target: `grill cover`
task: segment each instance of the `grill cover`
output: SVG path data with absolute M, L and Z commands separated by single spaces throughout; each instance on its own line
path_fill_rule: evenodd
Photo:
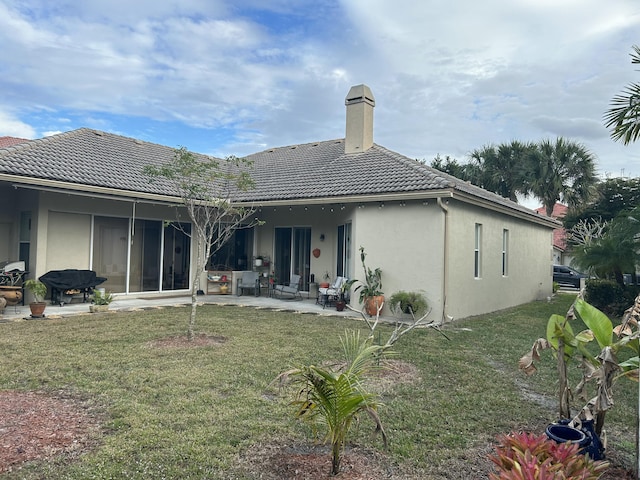
M 60 290 L 78 289 L 80 290 L 88 288 L 92 288 L 106 281 L 106 277 L 98 277 L 95 271 L 89 270 L 68 269 L 64 270 L 52 270 L 41 276 L 39 280 L 47 286 L 53 288 Z

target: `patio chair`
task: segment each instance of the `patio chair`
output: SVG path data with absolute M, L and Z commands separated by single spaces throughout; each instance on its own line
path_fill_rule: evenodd
M 288 284 L 280 285 L 276 285 L 274 288 L 274 294 L 276 297 L 281 296 L 285 294 L 292 295 L 294 299 L 298 297 L 302 300 L 302 297 L 299 290 L 301 277 L 300 275 L 292 274 L 290 280 Z
M 241 278 L 238 279 L 237 284 L 236 292 L 237 296 L 243 295 L 243 290 L 246 289 L 253 290 L 256 297 L 260 295 L 259 272 L 247 271 L 243 271 Z
M 332 303 L 339 299 L 340 294 L 340 290 L 342 286 L 348 279 L 345 277 L 338 276 L 334 282 L 327 288 L 322 287 L 318 289 L 318 297 L 316 303 L 322 304 L 323 308 L 327 305 Z

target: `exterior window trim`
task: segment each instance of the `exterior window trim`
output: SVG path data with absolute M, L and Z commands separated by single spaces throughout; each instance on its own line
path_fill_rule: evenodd
M 482 224 L 476 222 L 474 233 L 474 278 L 478 279 L 482 278 Z
M 502 248 L 502 277 L 508 277 L 509 273 L 509 229 L 503 229 Z

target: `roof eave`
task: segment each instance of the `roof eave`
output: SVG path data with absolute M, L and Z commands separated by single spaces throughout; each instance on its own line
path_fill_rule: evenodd
M 172 196 L 105 187 L 83 184 L 77 184 L 68 182 L 8 174 L 4 174 L 0 173 L 0 181 L 5 181 L 17 188 L 21 187 L 87 196 L 96 196 L 127 201 L 146 201 L 173 205 L 182 203 L 182 199 L 176 196 Z
M 518 218 L 536 223 L 552 229 L 555 229 L 562 226 L 562 224 L 556 220 L 545 216 L 541 216 L 532 210 L 526 211 L 514 207 L 510 207 L 496 202 L 463 192 L 455 191 L 453 198 L 463 202 L 475 205 L 491 210 L 509 215 Z M 519 207 L 526 208 L 521 206 Z

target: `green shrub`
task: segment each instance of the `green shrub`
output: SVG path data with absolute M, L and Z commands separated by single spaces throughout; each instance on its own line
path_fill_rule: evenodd
M 617 301 L 619 301 L 623 293 L 623 288 L 615 281 L 603 279 L 593 279 L 586 282 L 585 296 L 585 300 L 592 305 L 602 311 L 607 311 L 607 307 Z
M 613 280 L 598 279 L 596 280 L 589 280 L 586 285 L 585 298 L 586 301 L 600 310 L 613 317 L 621 317 L 626 309 L 630 307 L 633 303 L 640 290 L 640 286 L 631 285 L 623 287 Z
M 418 292 L 397 291 L 390 297 L 389 304 L 390 310 L 394 313 L 412 313 L 419 317 L 428 311 L 428 303 L 424 295 Z

